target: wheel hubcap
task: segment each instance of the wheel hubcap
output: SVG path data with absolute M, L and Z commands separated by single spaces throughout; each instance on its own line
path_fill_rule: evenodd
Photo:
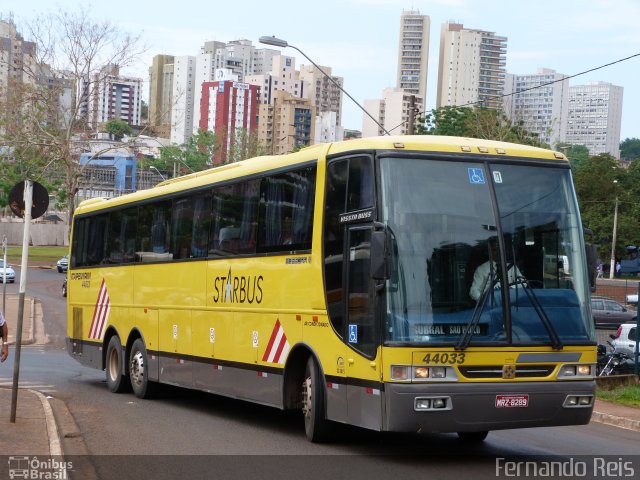
M 144 373 L 144 360 L 141 351 L 136 351 L 131 360 L 130 371 L 130 377 L 137 385 L 141 385 L 143 381 Z
M 302 387 L 302 411 L 305 417 L 310 418 L 312 410 L 312 395 L 311 397 L 312 389 L 311 378 L 309 377 L 304 380 Z
M 118 377 L 119 374 L 118 369 L 118 355 L 115 349 L 114 350 L 113 349 L 109 358 L 109 375 L 111 379 L 115 381 Z

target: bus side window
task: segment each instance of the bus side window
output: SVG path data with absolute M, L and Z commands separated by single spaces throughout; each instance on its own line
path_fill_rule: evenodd
M 183 259 L 191 257 L 191 246 L 193 226 L 193 197 L 185 197 L 173 200 L 171 231 L 171 252 L 174 259 Z

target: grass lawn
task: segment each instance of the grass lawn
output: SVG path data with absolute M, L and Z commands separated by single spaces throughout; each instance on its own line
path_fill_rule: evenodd
M 68 254 L 68 247 L 62 246 L 29 246 L 29 261 L 37 261 L 50 262 L 54 264 L 58 260 L 64 255 Z M 9 246 L 7 250 L 7 255 L 8 263 L 15 265 L 19 265 L 22 257 L 22 247 Z
M 629 385 L 618 387 L 612 390 L 608 390 L 598 389 L 596 394 L 599 399 L 634 407 L 640 408 L 640 385 Z

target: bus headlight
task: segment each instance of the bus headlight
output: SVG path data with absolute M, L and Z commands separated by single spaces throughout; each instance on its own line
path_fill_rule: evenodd
M 414 378 L 417 379 L 425 379 L 429 378 L 429 367 L 415 367 L 414 370 Z
M 558 379 L 579 379 L 583 380 L 594 376 L 594 364 L 579 364 L 577 365 L 563 365 L 560 369 L 558 375 Z
M 400 381 L 405 381 L 409 380 L 409 371 L 410 367 L 405 365 L 391 365 L 391 380 Z

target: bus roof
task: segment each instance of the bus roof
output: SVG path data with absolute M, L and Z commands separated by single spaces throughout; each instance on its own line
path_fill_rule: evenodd
M 353 151 L 376 150 L 387 150 L 433 152 L 439 152 L 517 157 L 537 158 L 547 160 L 568 161 L 563 154 L 546 149 L 511 143 L 462 137 L 420 135 L 386 136 L 355 139 L 327 144 L 314 145 L 304 148 L 298 152 L 284 155 L 263 156 L 217 167 L 160 182 L 156 187 L 112 198 L 93 198 L 81 202 L 74 213 L 81 214 L 135 202 L 162 195 L 168 195 L 184 190 L 194 189 L 207 184 L 221 182 L 235 178 L 311 161 L 329 155 L 333 155 Z

